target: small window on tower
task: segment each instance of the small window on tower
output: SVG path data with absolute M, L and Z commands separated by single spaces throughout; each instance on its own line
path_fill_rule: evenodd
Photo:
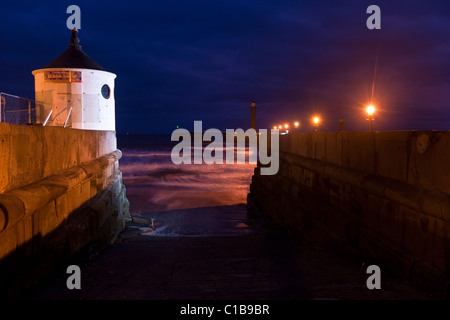
M 110 96 L 111 92 L 110 87 L 106 84 L 104 84 L 101 89 L 102 96 L 106 99 L 108 99 Z

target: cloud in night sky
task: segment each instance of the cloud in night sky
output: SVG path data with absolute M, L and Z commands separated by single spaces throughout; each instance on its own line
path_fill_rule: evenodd
M 64 51 L 69 43 L 70 33 L 66 26 L 66 8 L 73 3 L 81 7 L 81 44 L 84 51 L 106 69 L 117 74 L 115 95 L 117 132 L 156 133 L 169 133 L 178 125 L 192 130 L 194 120 L 203 120 L 205 128 L 247 128 L 250 123 L 250 102 L 255 99 L 257 106 L 257 128 L 269 128 L 278 123 L 298 119 L 304 123 L 304 130 L 310 130 L 309 119 L 316 112 L 324 118 L 324 130 L 337 130 L 339 118 L 343 116 L 347 130 L 367 130 L 363 106 L 370 101 L 374 84 L 374 100 L 378 107 L 374 127 L 378 130 L 430 129 L 445 130 L 450 129 L 450 2 L 441 0 L 423 1 L 385 1 L 375 0 L 333 1 L 329 0 L 305 1 L 212 0 L 208 1 L 101 1 L 53 1 L 4 4 L 0 14 L 0 91 L 34 98 L 34 81 L 30 71 L 43 67 Z M 367 30 L 366 25 L 366 8 L 374 3 L 381 8 L 381 30 Z

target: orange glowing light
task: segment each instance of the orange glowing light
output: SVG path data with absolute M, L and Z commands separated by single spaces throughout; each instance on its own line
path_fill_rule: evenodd
M 373 115 L 375 111 L 375 107 L 373 105 L 369 105 L 368 107 L 367 105 L 366 111 L 369 116 L 372 116 Z
M 320 118 L 318 117 L 314 117 L 313 120 L 314 124 L 316 124 L 316 125 L 320 122 Z
M 283 126 L 279 125 L 279 129 L 282 129 L 282 127 Z
M 299 122 L 295 122 L 294 125 L 297 129 L 299 126 Z
M 290 127 L 288 126 L 290 125 L 286 124 L 284 125 L 285 129 L 288 129 Z
M 273 129 L 277 129 L 277 126 L 274 126 Z

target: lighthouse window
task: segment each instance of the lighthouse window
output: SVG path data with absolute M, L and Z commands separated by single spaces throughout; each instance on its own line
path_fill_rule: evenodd
M 111 92 L 110 87 L 106 84 L 104 84 L 101 89 L 102 96 L 106 99 L 108 99 L 110 96 Z

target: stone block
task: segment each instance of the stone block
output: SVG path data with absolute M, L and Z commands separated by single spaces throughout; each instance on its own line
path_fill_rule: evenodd
M 385 197 L 385 191 L 387 182 L 386 178 L 376 175 L 368 174 L 363 177 L 361 183 L 362 188 L 368 192 L 374 194 L 378 196 Z
M 290 134 L 290 152 L 294 154 L 299 155 L 300 153 L 300 135 L 298 134 Z
M 10 125 L 4 123 L 0 123 L 0 193 L 4 192 L 7 188 L 9 184 L 10 180 L 10 169 L 11 139 L 11 135 L 10 133 L 11 129 Z
M 420 259 L 425 261 L 431 265 L 432 263 L 432 253 L 433 255 L 432 247 L 435 230 L 434 218 L 425 215 L 419 212 L 408 209 L 404 207 L 402 208 L 403 216 L 403 224 L 404 232 L 403 243 L 404 247 Z
M 432 265 L 439 270 L 447 274 L 450 274 L 450 223 L 448 223 L 438 219 L 435 219 L 435 231 L 433 239 L 432 248 L 433 257 L 432 258 Z
M 0 233 L 7 228 L 16 225 L 19 221 L 23 219 L 26 213 L 25 205 L 22 199 L 13 195 L 9 194 L 0 194 Z
M 31 181 L 38 181 L 43 175 L 41 162 L 42 160 L 42 155 L 41 151 L 38 147 L 40 143 L 37 138 L 34 130 L 24 130 L 28 127 L 22 128 L 24 126 L 14 126 L 10 136 L 11 147 L 9 155 L 10 159 L 8 168 L 9 176 L 9 184 L 7 190 L 10 190 L 25 185 Z
M 313 159 L 320 161 L 326 161 L 326 146 L 327 142 L 326 137 L 326 133 L 316 132 L 314 132 L 311 137 L 312 158 Z
M 0 233 L 0 260 L 1 260 L 7 256 L 14 252 L 14 251 L 17 247 L 18 243 L 18 235 L 17 224 L 12 227 L 7 229 Z
M 385 195 L 390 201 L 404 205 L 409 207 L 419 212 L 422 208 L 422 194 L 419 189 L 412 185 L 405 183 L 389 179 L 385 179 Z
M 51 184 L 44 180 L 35 183 L 22 188 L 14 189 L 7 194 L 18 198 L 24 203 L 26 215 L 29 215 L 40 208 L 45 205 L 49 202 L 63 194 L 66 190 L 63 186 Z
M 284 151 L 294 153 L 297 155 L 305 157 L 313 157 L 312 141 L 312 137 L 311 133 L 293 133 L 287 136 L 290 136 L 289 144 L 286 144 L 282 146 L 280 144 L 280 151 Z M 285 136 L 282 136 L 284 140 Z
M 71 157 L 74 151 L 70 148 L 71 144 L 71 140 L 68 136 L 68 132 L 64 132 L 57 129 L 65 129 L 63 128 L 52 127 L 42 127 L 38 129 L 45 128 L 41 133 L 44 146 L 40 151 L 43 162 L 43 176 L 45 177 L 56 174 L 73 165 L 73 161 L 71 161 Z M 65 130 L 71 130 L 70 128 Z
M 69 212 L 69 208 L 70 194 L 66 193 L 62 195 L 55 199 L 55 207 L 56 215 L 58 219 L 59 223 L 60 223 L 65 220 L 67 216 L 67 212 Z
M 73 187 L 79 184 L 86 179 L 87 175 L 85 171 L 80 167 L 74 167 L 63 171 L 61 174 L 52 176 L 46 179 L 48 181 L 54 184 L 60 185 L 67 189 L 68 190 L 72 189 Z
M 74 186 L 72 189 L 67 192 L 69 196 L 68 199 L 66 216 L 81 206 L 87 201 L 90 199 L 90 194 L 87 195 L 83 193 L 81 184 Z
M 342 135 L 343 153 L 342 165 L 346 167 L 354 170 L 361 171 L 367 173 L 375 173 L 375 155 L 374 151 L 375 143 L 375 133 L 371 132 L 347 132 Z
M 361 187 L 363 181 L 366 175 L 366 174 L 362 173 L 358 171 L 352 170 L 334 165 L 329 164 L 321 167 L 317 166 L 319 172 L 321 172 L 328 177 L 346 184 L 358 187 Z
M 408 182 L 421 185 L 432 188 L 438 188 L 446 192 L 450 192 L 450 166 L 448 166 L 448 159 L 450 159 L 450 132 L 446 131 L 419 131 L 412 133 L 409 142 L 409 148 L 411 151 L 409 155 L 408 172 Z
M 76 145 L 82 146 L 87 145 L 91 148 L 80 148 L 79 151 L 80 163 L 85 163 L 90 161 L 99 157 L 99 151 L 100 145 L 103 145 L 104 141 L 100 141 L 98 136 L 99 132 L 92 130 L 82 130 L 72 129 L 83 132 L 79 135 L 80 139 L 79 143 Z
M 103 141 L 101 142 L 103 143 L 99 144 L 98 152 L 96 156 L 96 157 L 100 157 L 104 155 L 108 154 L 116 150 L 117 150 L 117 143 L 116 132 L 112 131 L 99 131 L 97 132 L 98 136 L 98 141 Z
M 290 189 L 290 196 L 295 199 L 298 195 L 300 190 L 297 184 L 293 183 L 292 182 Z
M 342 145 L 343 137 L 343 133 L 339 132 L 330 132 L 325 134 L 326 141 L 325 148 L 325 162 L 331 163 L 335 165 L 342 166 L 343 148 L 343 143 Z
M 360 217 L 360 222 L 364 225 L 370 228 L 375 232 L 380 233 L 382 228 L 381 219 L 383 207 L 383 199 L 376 195 L 370 193 L 366 193 L 365 204 Z
M 361 257 L 366 264 L 375 264 L 380 266 L 381 270 L 385 269 L 404 280 L 408 280 L 410 276 L 410 270 L 415 260 L 413 256 L 412 256 L 403 249 L 390 241 L 381 237 L 378 233 L 367 227 L 361 227 L 359 234 L 359 245 Z
M 304 169 L 303 172 L 303 180 L 304 180 L 302 184 L 305 186 L 309 188 L 311 188 L 313 187 L 314 179 L 314 172 L 313 172 L 309 170 Z
M 22 254 L 30 257 L 33 253 L 33 248 L 32 243 L 33 237 L 39 234 L 38 229 L 33 230 L 33 215 L 24 217 L 21 221 L 17 226 L 17 248 L 20 248 Z
M 279 144 L 279 150 L 281 151 L 290 153 L 291 152 L 291 148 L 290 135 L 280 135 Z
M 430 215 L 436 218 L 441 219 L 445 221 L 450 222 L 450 195 L 439 190 L 436 189 L 432 190 L 426 189 L 421 191 L 422 207 L 422 211 L 428 215 Z
M 43 237 L 55 230 L 59 226 L 60 222 L 57 216 L 56 211 L 55 201 L 53 201 L 45 205 L 35 212 L 34 211 L 33 216 L 36 216 L 38 220 L 38 225 L 37 225 L 39 232 Z
M 386 131 L 388 132 L 377 132 L 375 135 L 375 173 L 379 175 L 403 181 L 407 181 L 408 155 L 408 140 L 410 135 L 410 131 L 398 131 L 392 132 Z
M 328 192 L 329 196 L 329 200 L 331 205 L 339 207 L 340 205 L 340 196 L 342 192 L 343 185 L 344 184 L 339 181 L 334 179 L 330 179 L 329 182 L 329 188 Z
M 96 221 L 97 225 L 101 225 L 105 222 L 108 217 L 109 213 L 109 208 L 113 207 L 111 190 L 112 189 L 108 188 L 100 192 L 97 196 L 90 200 L 88 204 L 87 204 L 89 208 L 96 212 L 96 217 L 97 217 Z
M 399 205 L 391 202 L 390 200 L 383 199 L 382 205 L 380 213 L 380 224 L 381 226 L 380 231 L 381 231 L 380 235 L 386 238 L 394 243 L 399 246 L 403 245 L 404 233 L 404 211 L 401 210 Z
M 435 294 L 443 296 L 447 295 L 450 288 L 450 283 L 448 275 L 447 275 L 428 264 L 421 261 L 416 261 L 412 269 L 411 274 L 411 282 L 422 289 Z

